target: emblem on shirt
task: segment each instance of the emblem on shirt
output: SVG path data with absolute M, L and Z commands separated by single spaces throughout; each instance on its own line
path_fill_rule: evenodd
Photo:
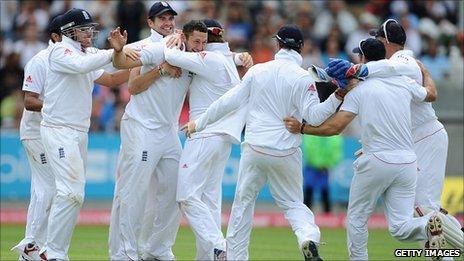
M 314 83 L 312 83 L 308 86 L 308 90 L 314 92 L 316 91 L 316 88 Z
M 65 158 L 65 154 L 64 149 L 65 148 L 61 147 L 58 149 L 59 155 L 60 160 L 61 158 Z
M 71 55 L 72 53 L 73 52 L 69 49 L 65 49 L 64 54 L 67 55 Z
M 184 163 L 182 167 L 182 168 L 186 169 L 184 168 L 188 168 L 188 165 Z
M 28 83 L 32 83 L 32 81 L 33 83 L 32 78 L 30 74 L 26 79 L 27 84 Z

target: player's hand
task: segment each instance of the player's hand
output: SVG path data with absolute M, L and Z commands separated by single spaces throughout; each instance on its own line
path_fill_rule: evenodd
M 316 82 L 331 82 L 332 80 L 331 78 L 326 72 L 323 68 L 318 67 L 314 65 L 311 65 L 308 69 L 308 71 L 315 81 Z
M 182 71 L 181 68 L 174 66 L 173 66 L 166 62 L 164 62 L 160 65 L 162 69 L 165 73 L 167 73 L 170 77 L 174 78 L 178 78 L 182 75 Z
M 346 72 L 352 65 L 349 61 L 341 59 L 335 59 L 331 58 L 328 64 L 328 67 L 324 69 L 330 77 L 335 78 L 341 79 L 345 77 Z
M 139 52 L 138 52 L 135 50 L 129 47 L 125 46 L 123 48 L 123 52 L 124 52 L 126 56 L 135 61 L 138 60 L 139 60 L 140 56 Z
M 125 29 L 122 35 L 118 26 L 117 28 L 111 31 L 109 36 L 108 39 L 109 42 L 113 49 L 117 52 L 119 52 L 123 50 L 124 45 L 126 45 L 127 41 L 127 32 Z
M 283 120 L 286 128 L 289 132 L 295 134 L 299 134 L 300 132 L 302 123 L 299 122 L 296 118 L 292 117 L 285 117 Z
M 348 90 L 339 88 L 337 88 L 334 93 L 336 98 L 339 100 L 343 101 L 345 96 L 348 92 Z
M 253 59 L 251 55 L 247 52 L 243 52 L 239 54 L 239 58 L 242 63 L 244 67 L 248 69 L 253 66 Z
M 182 34 L 180 33 L 173 33 L 166 42 L 166 47 L 171 49 L 172 48 L 177 47 L 179 50 L 182 45 Z
M 195 127 L 196 129 L 196 125 L 194 121 L 191 121 L 189 122 L 180 129 L 181 131 L 185 131 L 185 135 L 189 138 L 192 136 L 190 135 L 196 132 Z

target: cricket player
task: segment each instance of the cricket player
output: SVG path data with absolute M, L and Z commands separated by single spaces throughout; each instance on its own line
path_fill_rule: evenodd
M 221 229 L 222 179 L 225 167 L 231 151 L 232 143 L 240 142 L 244 119 L 246 111 L 242 110 L 231 115 L 225 121 L 209 127 L 186 140 L 180 161 L 177 191 L 177 200 L 180 204 L 182 210 L 189 222 L 195 235 L 197 249 L 196 260 L 209 260 L 225 258 L 225 242 Z M 231 51 L 228 44 L 223 38 L 224 29 L 218 21 L 210 19 L 198 21 L 198 26 L 203 27 L 202 34 L 207 35 L 206 50 L 198 53 L 186 53 L 177 48 L 171 48 L 165 49 L 165 58 L 169 63 L 194 73 L 189 92 L 190 120 L 198 118 L 208 107 L 212 103 L 234 86 L 240 81 L 234 60 L 234 55 Z
M 302 58 L 300 53 L 303 45 L 303 37 L 299 27 L 292 25 L 284 25 L 275 36 L 280 48 L 273 61 L 252 66 L 239 84 L 216 101 L 197 119 L 188 123 L 188 134 L 207 129 L 222 122 L 221 118 L 236 111 L 243 105 L 247 106 L 245 139 L 242 145 L 242 153 L 234 202 L 227 232 L 227 258 L 231 260 L 245 260 L 249 259 L 248 248 L 255 201 L 263 185 L 268 182 L 274 199 L 291 225 L 306 260 L 320 260 L 317 247 L 320 241 L 320 231 L 314 220 L 314 215 L 303 202 L 302 179 L 302 157 L 300 148 L 301 138 L 288 132 L 282 123 L 282 119 L 289 114 L 317 126 L 333 114 L 341 102 L 333 93 L 324 103 L 320 103 L 314 81 L 308 72 L 301 68 Z
M 414 101 L 411 104 L 412 132 L 414 143 L 414 149 L 417 156 L 418 172 L 415 201 L 415 214 L 420 216 L 433 211 L 441 211 L 445 216 L 445 221 L 453 225 L 457 228 L 461 228 L 461 224 L 445 210 L 440 207 L 440 198 L 442 193 L 445 174 L 448 145 L 448 136 L 443 124 L 439 122 L 431 103 L 426 103 Z M 423 80 L 423 76 L 417 62 L 413 57 L 412 51 L 403 49 L 406 39 L 406 34 L 402 27 L 396 20 L 388 19 L 382 24 L 378 30 L 371 31 L 371 34 L 381 41 L 384 45 L 386 49 L 386 57 L 390 59 L 368 63 L 365 68 L 358 66 L 356 70 L 351 70 L 351 73 L 360 74 L 364 77 L 388 77 L 398 75 L 405 75 L 415 80 L 418 84 L 422 84 Z M 459 233 L 458 238 L 449 238 L 446 230 L 445 236 L 450 245 L 464 250 L 464 232 Z M 339 71 L 344 74 L 343 70 Z
M 141 50 L 151 43 L 161 42 L 165 37 L 173 33 L 175 28 L 175 17 L 178 13 L 166 2 L 155 2 L 148 11 L 147 24 L 150 30 L 150 36 L 134 43 L 128 44 L 127 46 L 136 50 Z M 156 183 L 156 178 L 152 169 L 152 174 L 149 180 L 150 184 L 147 193 L 145 210 L 143 216 L 141 231 L 138 244 L 139 256 L 143 255 L 144 250 L 148 248 L 149 237 L 154 233 L 163 231 L 163 229 L 153 229 L 153 223 L 155 219 L 155 210 L 157 202 L 157 197 L 155 189 L 158 185 Z M 156 67 L 149 70 L 145 70 L 141 74 L 141 67 L 131 68 L 128 85 L 130 94 L 135 95 L 145 91 L 152 86 L 155 81 L 161 76 Z M 171 73 L 173 68 L 167 63 L 161 63 L 160 66 L 164 72 Z M 128 161 L 127 164 L 139 164 L 139 161 Z M 111 223 L 111 230 L 112 232 L 115 224 Z M 131 100 L 140 100 L 140 98 L 131 98 Z M 118 197 L 118 193 L 114 193 L 114 197 Z M 141 96 L 147 96 L 150 91 Z M 179 68 L 176 73 L 181 74 Z M 110 242 L 109 245 L 112 246 L 116 245 Z M 126 147 L 121 147 L 122 151 Z M 113 210 L 114 214 L 118 210 Z M 117 200 L 112 201 L 117 203 Z M 117 204 L 112 205 L 117 207 Z
M 369 78 L 361 83 L 347 94 L 339 112 L 318 127 L 298 123 L 294 118 L 285 118 L 285 124 L 288 130 L 293 133 L 301 132 L 314 135 L 329 136 L 338 134 L 358 115 L 362 128 L 361 140 L 363 153 L 353 164 L 355 173 L 351 184 L 347 217 L 348 251 L 351 260 L 368 260 L 367 243 L 368 237 L 367 222 L 374 209 L 379 196 L 383 196 L 387 221 L 391 235 L 400 240 L 418 241 L 428 239 L 432 248 L 442 249 L 447 245 L 442 232 L 442 216 L 435 212 L 419 218 L 413 218 L 413 210 L 417 172 L 416 156 L 414 152 L 411 130 L 411 114 L 410 105 L 414 99 L 417 102 L 432 101 L 436 100 L 436 88 L 429 74 L 425 69 L 424 74 L 424 82 L 425 88 L 416 83 L 413 79 L 403 76 L 397 76 L 385 78 Z M 362 63 L 384 59 L 385 55 L 385 48 L 381 41 L 371 38 L 363 41 L 352 52 L 359 53 Z
M 90 123 L 93 84 L 95 83 L 106 86 L 115 87 L 128 80 L 128 71 L 120 71 L 110 74 L 98 69 L 111 62 L 113 50 L 101 50 L 93 54 L 87 51 L 97 33 L 94 29 L 96 25 L 87 11 L 80 9 L 71 9 L 62 16 L 61 27 L 62 41 L 52 47 L 47 58 L 48 66 L 42 112 L 43 117 L 40 129 L 42 143 L 55 180 L 56 191 L 50 211 L 46 242 L 40 252 L 45 253 L 48 259 L 68 260 L 68 251 L 73 230 L 84 199 L 85 173 L 87 153 L 88 130 Z
M 25 66 L 25 74 L 22 89 L 24 93 L 24 108 L 20 126 L 20 137 L 27 155 L 29 164 L 31 169 L 31 197 L 28 210 L 26 225 L 25 238 L 12 249 L 20 254 L 20 260 L 37 260 L 46 259 L 45 255 L 39 255 L 40 249 L 45 243 L 47 231 L 49 212 L 55 192 L 55 182 L 40 136 L 40 121 L 42 120 L 41 111 L 43 104 L 44 89 L 46 78 L 46 73 L 48 66 L 48 55 L 50 51 L 56 43 L 61 41 L 61 16 L 57 15 L 50 23 L 47 30 L 50 39 L 48 45 L 47 49 L 41 51 L 32 58 Z

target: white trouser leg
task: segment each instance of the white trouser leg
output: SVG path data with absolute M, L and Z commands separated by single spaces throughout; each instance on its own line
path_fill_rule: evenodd
M 201 260 L 213 260 L 213 248 L 225 249 L 225 241 L 222 232 L 216 223 L 217 218 L 213 217 L 207 204 L 202 200 L 205 190 L 207 182 L 212 179 L 216 179 L 215 174 L 216 166 L 221 165 L 225 166 L 225 161 L 230 154 L 231 144 L 220 136 L 212 136 L 212 137 L 192 139 L 187 140 L 180 160 L 177 193 L 177 201 L 180 203 L 182 211 L 188 220 L 196 238 L 198 248 L 197 251 L 196 259 Z M 221 179 L 217 179 L 219 183 L 215 186 L 221 186 Z M 222 167 L 222 172 L 224 171 L 224 167 Z
M 179 164 L 178 159 L 169 158 L 165 159 L 161 159 L 155 171 L 156 177 L 155 198 L 153 199 L 155 207 L 153 223 L 153 231 L 149 238 L 148 243 L 147 254 L 149 258 L 156 258 L 162 260 L 174 260 L 175 257 L 172 251 L 172 246 L 174 245 L 181 218 L 179 205 L 176 201 L 177 175 Z
M 35 140 L 23 140 L 22 143 L 26 152 L 31 170 L 31 196 L 27 214 L 25 237 L 14 249 L 22 252 L 25 246 L 30 243 L 35 242 L 40 247 L 44 246 L 46 239 L 49 213 L 53 197 L 54 197 L 56 192 L 55 185 L 55 181 L 47 158 L 45 154 L 45 150 L 40 139 Z
M 85 173 L 85 166 L 87 154 L 87 133 L 81 132 L 66 127 L 54 128 L 41 126 L 41 133 L 42 141 L 54 175 L 56 188 L 57 193 L 53 201 L 50 213 L 46 245 L 42 251 L 46 251 L 48 259 L 59 259 L 68 260 L 68 252 L 74 227 L 77 221 L 78 215 L 84 199 Z
M 116 187 L 111 221 L 116 223 L 110 223 L 110 259 L 115 260 L 137 260 L 139 252 L 138 241 L 140 234 L 150 180 L 164 148 L 164 135 L 144 127 L 136 121 L 131 119 L 124 119 L 121 123 L 121 149 L 116 177 Z
M 138 244 L 140 246 L 139 253 L 140 258 L 148 250 L 149 246 L 148 244 L 150 236 L 154 233 L 153 226 L 153 221 L 155 218 L 155 204 L 156 192 L 155 194 L 156 180 L 155 175 L 152 175 L 149 182 L 150 182 L 148 191 L 147 192 L 147 199 L 144 213 L 143 218 L 141 232 Z M 155 172 L 156 174 L 156 169 Z
M 267 172 L 269 183 L 271 193 L 277 204 L 284 212 L 284 216 L 289 222 L 297 238 L 300 249 L 305 241 L 310 240 L 316 243 L 320 242 L 320 231 L 318 227 L 315 223 L 314 215 L 308 207 L 303 202 L 303 190 L 302 159 L 301 150 L 297 150 L 294 154 L 284 157 L 260 156 L 269 162 L 264 166 L 269 166 Z
M 347 228 L 347 243 L 349 256 L 351 260 L 368 260 L 367 246 L 368 234 L 367 222 L 374 209 L 376 203 L 381 194 L 384 192 L 391 182 L 393 176 L 380 175 L 379 171 L 372 167 L 373 155 L 363 154 L 353 164 L 355 173 L 350 186 L 349 201 L 347 213 L 347 220 L 346 224 Z
M 227 231 L 227 256 L 228 260 L 248 260 L 249 256 L 248 248 L 252 226 L 253 217 L 255 202 L 259 192 L 267 180 L 265 173 L 263 173 L 261 164 L 255 160 L 255 156 L 247 145 L 242 145 L 242 151 L 240 161 L 238 177 L 236 189 Z
M 404 241 L 412 241 L 427 240 L 426 228 L 428 216 L 417 218 L 413 218 L 414 210 L 415 186 L 417 175 L 417 164 L 415 163 L 408 164 L 394 165 L 396 173 L 395 178 L 384 193 L 384 200 L 385 212 L 387 219 L 390 234 L 399 240 Z M 379 166 L 388 165 L 377 161 Z M 388 166 L 384 166 L 384 168 L 388 168 Z
M 419 172 L 417 180 L 415 205 L 432 208 L 437 211 L 439 211 L 441 205 L 440 200 L 443 188 L 445 174 L 448 144 L 448 136 L 446 130 L 442 129 L 436 133 L 426 138 L 415 143 L 415 151 L 417 156 Z

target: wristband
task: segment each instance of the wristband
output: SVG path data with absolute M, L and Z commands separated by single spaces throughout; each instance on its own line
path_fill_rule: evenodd
M 300 133 L 303 134 L 304 134 L 303 130 L 304 132 L 304 128 L 306 124 L 306 123 L 303 122 L 300 129 Z
M 158 67 L 158 71 L 160 75 L 160 76 L 164 76 L 166 73 L 160 64 Z

